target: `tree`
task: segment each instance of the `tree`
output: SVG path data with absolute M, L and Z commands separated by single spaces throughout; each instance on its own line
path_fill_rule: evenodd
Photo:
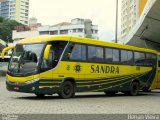
M 93 34 L 88 34 L 84 37 L 89 38 L 93 38 L 92 35 Z
M 0 39 L 1 39 L 8 43 L 8 42 L 12 42 L 13 41 L 12 38 L 12 30 L 14 30 L 16 26 L 22 25 L 22 24 L 14 20 L 5 19 L 2 17 L 0 17 Z

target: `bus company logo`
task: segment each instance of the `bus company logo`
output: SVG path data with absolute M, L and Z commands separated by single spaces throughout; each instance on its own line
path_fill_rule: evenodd
M 81 72 L 81 68 L 83 68 L 78 64 L 74 66 L 74 71 L 77 72 Z

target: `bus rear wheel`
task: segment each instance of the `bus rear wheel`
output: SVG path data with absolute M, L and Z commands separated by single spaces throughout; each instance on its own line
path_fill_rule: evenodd
M 131 86 L 130 87 L 130 91 L 123 92 L 127 95 L 136 96 L 137 96 L 139 92 L 139 83 L 137 82 L 132 82 Z
M 74 97 L 75 93 L 75 92 L 74 88 L 75 90 L 74 85 L 73 83 L 69 81 L 65 81 L 62 85 L 60 93 L 58 93 L 61 98 L 66 99 Z

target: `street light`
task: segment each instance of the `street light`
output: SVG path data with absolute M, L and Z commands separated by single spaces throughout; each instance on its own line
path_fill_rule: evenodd
M 118 0 L 116 0 L 116 19 L 115 32 L 115 43 L 119 42 L 118 41 L 117 39 L 118 29 Z

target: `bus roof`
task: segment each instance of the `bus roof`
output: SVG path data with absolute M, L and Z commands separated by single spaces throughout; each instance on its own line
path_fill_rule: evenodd
M 126 45 L 115 43 L 109 42 L 98 40 L 87 38 L 78 37 L 72 36 L 65 36 L 61 35 L 57 36 L 53 35 L 44 35 L 46 36 L 41 36 L 29 38 L 20 40 L 18 43 L 19 44 L 24 44 L 35 43 L 39 43 L 51 41 L 68 41 L 87 44 L 96 45 L 111 47 L 115 48 L 119 48 L 129 50 L 142 51 L 149 52 L 157 54 L 158 53 L 154 50 L 143 48 L 136 47 L 128 45 Z

